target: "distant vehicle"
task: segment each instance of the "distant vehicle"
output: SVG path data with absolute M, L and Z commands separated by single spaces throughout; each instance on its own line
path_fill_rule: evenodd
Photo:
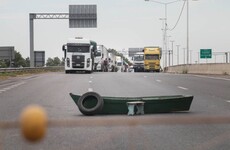
M 123 64 L 123 60 L 121 56 L 116 56 L 116 62 L 117 72 L 123 72 L 123 66 L 124 68 Z
M 144 72 L 144 52 L 138 52 L 134 55 L 133 60 L 133 66 L 134 72 Z
M 143 51 L 144 51 L 144 70 L 147 71 L 153 71 L 160 72 L 161 67 L 160 66 L 160 60 L 162 55 L 162 51 L 160 47 L 145 47 Z
M 107 48 L 103 45 L 98 45 L 97 47 L 97 51 L 95 57 L 94 66 L 94 70 L 97 71 L 103 71 L 103 65 L 100 64 L 107 58 L 108 59 L 109 57 Z
M 68 39 L 67 45 L 66 43 L 62 48 L 64 52 L 65 66 L 65 73 L 69 73 L 77 71 L 84 71 L 89 73 L 93 72 L 94 58 L 97 51 L 97 43 L 93 41 L 87 39 L 76 37 L 78 38 L 72 38 Z

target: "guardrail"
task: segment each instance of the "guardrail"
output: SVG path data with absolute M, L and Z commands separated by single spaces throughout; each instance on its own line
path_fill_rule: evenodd
M 50 72 L 64 71 L 64 66 L 56 66 L 54 67 L 33 67 L 17 68 L 0 68 L 0 73 L 19 73 L 17 72 L 24 73 L 28 73 L 39 72 L 43 72 L 52 71 Z
M 197 74 L 213 74 L 226 75 L 230 75 L 230 63 L 212 63 L 210 64 L 192 64 L 184 65 L 172 66 L 165 68 L 165 72 L 174 73 L 180 73 L 184 74 L 188 73 Z

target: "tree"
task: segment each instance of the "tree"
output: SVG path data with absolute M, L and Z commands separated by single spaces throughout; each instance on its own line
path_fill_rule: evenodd
M 46 66 L 54 66 L 54 63 L 52 58 L 48 58 L 46 64 Z
M 27 65 L 26 66 L 26 61 L 22 56 L 20 53 L 20 52 L 15 51 L 15 56 L 14 63 L 14 67 L 26 67 Z
M 25 60 L 26 64 L 26 67 L 30 67 L 30 58 L 28 56 Z
M 54 62 L 54 66 L 60 66 L 61 65 L 61 61 L 58 57 L 54 57 L 53 62 Z
M 60 66 L 61 65 L 61 61 L 58 57 L 54 57 L 53 59 L 49 57 L 47 60 L 46 65 L 47 66 Z
M 0 68 L 7 68 L 8 66 L 6 61 L 4 60 L 0 60 Z

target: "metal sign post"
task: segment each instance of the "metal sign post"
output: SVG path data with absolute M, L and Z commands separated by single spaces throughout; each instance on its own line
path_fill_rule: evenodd
M 97 26 L 97 9 L 96 5 L 69 5 L 69 12 L 71 13 L 31 13 L 29 14 L 29 18 L 30 26 L 29 24 L 30 44 L 30 67 L 34 67 L 34 19 L 69 19 L 69 27 L 72 28 L 96 28 Z

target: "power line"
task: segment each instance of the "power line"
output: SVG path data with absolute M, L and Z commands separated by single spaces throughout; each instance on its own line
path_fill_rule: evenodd
M 185 1 L 186 2 L 185 0 L 181 10 L 179 17 L 176 23 L 172 29 L 168 29 L 171 31 L 175 29 L 178 24 L 184 9 L 185 5 Z

